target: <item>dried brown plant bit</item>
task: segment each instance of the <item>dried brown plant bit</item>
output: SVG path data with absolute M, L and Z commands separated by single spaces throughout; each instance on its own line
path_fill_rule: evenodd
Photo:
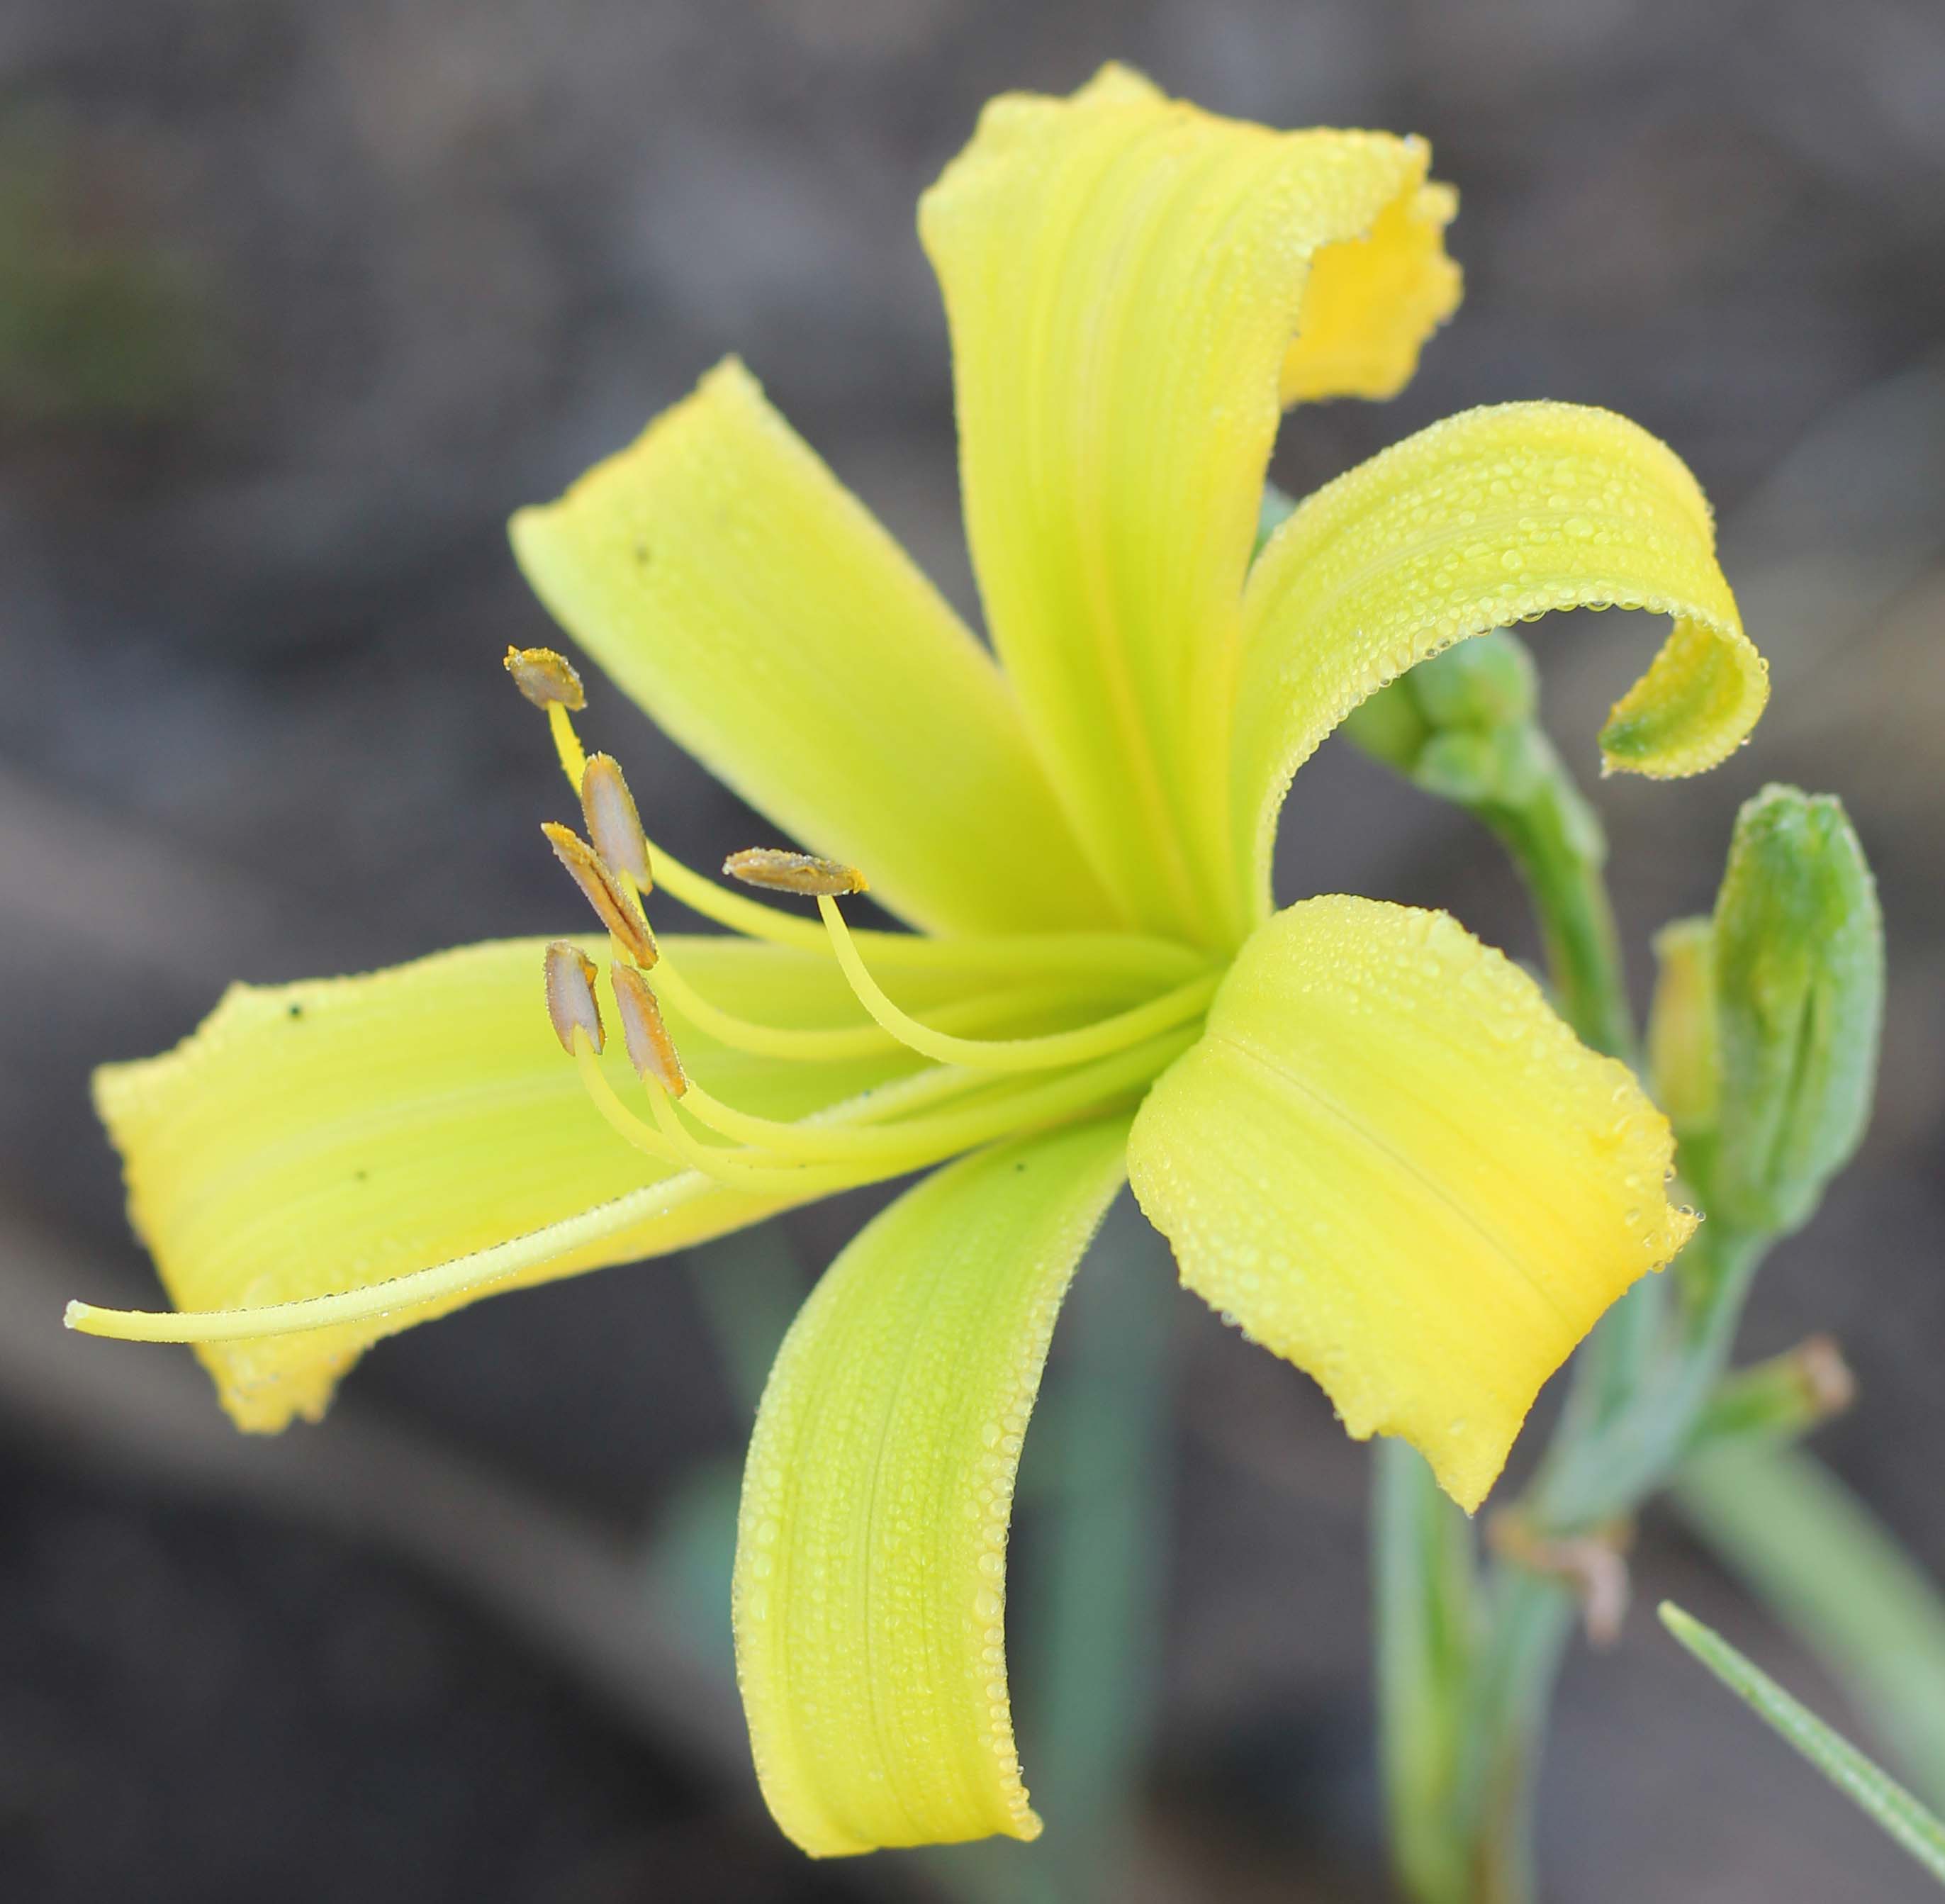
M 593 1049 L 597 1054 L 604 1049 L 605 1034 L 593 985 L 598 972 L 595 963 L 569 941 L 557 939 L 547 946 L 544 962 L 546 1002 L 550 1020 L 563 1049 L 572 1055 L 575 1050 L 574 1034 L 577 1029 L 586 1031 Z
M 612 868 L 628 873 L 644 894 L 652 889 L 647 844 L 636 804 L 618 763 L 606 753 L 596 753 L 587 757 L 581 784 L 581 795 L 587 835 L 598 855 Z
M 647 924 L 605 861 L 583 840 L 567 827 L 549 821 L 541 828 L 556 854 L 603 923 L 637 965 L 652 967 L 660 955 Z
M 545 648 L 522 649 L 508 648 L 503 664 L 524 697 L 534 706 L 544 709 L 557 703 L 571 711 L 581 711 L 587 704 L 584 689 L 578 673 L 561 654 Z
M 1506 1509 L 1493 1514 L 1487 1526 L 1487 1544 L 1496 1554 L 1531 1573 L 1561 1580 L 1574 1592 L 1580 1606 L 1584 1631 L 1589 1644 L 1600 1650 L 1612 1646 L 1620 1637 L 1631 1595 L 1631 1575 L 1625 1552 L 1632 1538 L 1632 1524 L 1623 1519 L 1581 1534 L 1556 1537 L 1538 1533 L 1516 1509 Z
M 755 887 L 810 896 L 836 896 L 867 891 L 868 884 L 860 870 L 840 862 L 798 852 L 772 849 L 749 849 L 731 855 L 723 864 L 723 873 Z
M 1810 1408 L 1818 1419 L 1826 1419 L 1848 1410 L 1856 1399 L 1856 1378 L 1835 1338 L 1820 1332 L 1806 1339 L 1793 1353 Z
M 628 1055 L 639 1075 L 658 1084 L 672 1097 L 680 1098 L 688 1089 L 688 1081 L 652 989 L 640 972 L 630 966 L 616 965 L 610 974 Z

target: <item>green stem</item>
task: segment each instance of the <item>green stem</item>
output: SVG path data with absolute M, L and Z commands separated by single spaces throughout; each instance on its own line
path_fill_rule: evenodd
M 1474 1670 L 1478 1622 L 1473 1602 L 1475 1567 L 1469 1526 L 1441 1490 L 1425 1460 L 1405 1442 L 1386 1438 L 1375 1449 L 1373 1554 L 1381 1767 L 1393 1862 L 1401 1889 L 1427 1904 L 1463 1904 L 1469 1890 L 1455 1832 L 1463 1744 L 1464 1704 Z
M 1635 1043 L 1617 931 L 1604 874 L 1607 845 L 1598 820 L 1550 745 L 1536 735 L 1543 770 L 1530 795 L 1516 806 L 1496 805 L 1477 809 L 1480 818 L 1504 843 L 1530 895 L 1540 930 L 1547 969 L 1561 1013 L 1584 1042 L 1595 1049 L 1632 1061 Z
M 1443 1813 L 1420 1801 L 1407 1816 L 1409 1727 L 1434 1739 L 1453 1719 L 1417 1715 L 1416 1703 L 1453 1697 L 1450 1687 L 1421 1665 L 1419 1688 L 1380 1695 L 1396 1857 L 1407 1891 L 1422 1904 L 1526 1904 L 1533 1894 L 1532 1822 L 1536 1779 L 1553 1686 L 1573 1625 L 1575 1601 L 1565 1584 L 1503 1556 L 1490 1569 L 1484 1629 L 1458 1705 L 1459 1770 Z M 1678 1309 L 1672 1314 L 1667 1278 L 1645 1277 L 1605 1318 L 1577 1357 L 1564 1411 L 1539 1474 L 1514 1511 L 1532 1535 L 1551 1542 L 1587 1536 L 1634 1509 L 1681 1458 L 1722 1371 L 1764 1241 L 1712 1225 L 1691 1247 Z M 1504 843 L 1528 889 L 1540 926 L 1552 987 L 1563 1015 L 1589 1046 L 1632 1061 L 1636 1046 L 1614 919 L 1602 871 L 1606 846 L 1597 821 L 1552 747 L 1533 733 L 1527 758 L 1537 766 L 1518 801 L 1473 809 Z M 1458 1591 L 1426 1558 L 1445 1536 L 1411 1536 L 1387 1513 L 1381 1489 L 1379 1527 L 1380 1560 L 1380 1660 L 1410 1659 L 1410 1628 L 1455 1621 L 1457 1607 L 1413 1608 L 1410 1593 L 1386 1577 L 1416 1564 L 1425 1574 L 1417 1593 L 1436 1601 Z M 1435 1827 L 1447 1835 L 1441 1843 L 1423 1841 Z M 1438 1510 L 1456 1524 L 1456 1510 L 1441 1502 Z
M 1561 1582 L 1503 1563 L 1493 1570 L 1492 1616 L 1466 1709 L 1467 1758 L 1460 1818 L 1462 1856 L 1468 1878 L 1464 1904 L 1527 1904 L 1534 1894 L 1533 1819 L 1538 1769 L 1554 1682 L 1572 1629 L 1576 1604 Z
M 1560 1584 L 1503 1563 L 1495 1568 L 1481 1635 L 1474 1600 L 1471 1532 L 1462 1514 L 1435 1488 L 1416 1456 L 1387 1444 L 1379 1452 L 1375 1521 L 1381 1743 L 1395 1865 L 1403 1889 L 1420 1904 L 1522 1904 L 1532 1892 L 1531 1819 L 1536 1768 L 1552 1687 L 1572 1623 L 1573 1601 Z M 1617 933 L 1602 870 L 1607 848 L 1597 821 L 1552 749 L 1534 734 L 1536 773 L 1523 799 L 1473 809 L 1505 844 L 1532 897 L 1557 1001 L 1570 1024 L 1592 1047 L 1626 1058 L 1635 1044 Z M 1648 1279 L 1610 1315 L 1581 1354 L 1563 1433 L 1594 1434 L 1630 1392 L 1661 1331 L 1663 1302 L 1658 1279 Z

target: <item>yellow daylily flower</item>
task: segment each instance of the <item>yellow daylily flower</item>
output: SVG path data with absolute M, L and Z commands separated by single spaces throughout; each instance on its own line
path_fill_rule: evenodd
M 94 1332 L 196 1343 L 239 1425 L 262 1430 L 322 1413 L 338 1376 L 376 1339 L 487 1293 L 670 1250 L 843 1188 L 938 1166 L 862 1232 L 821 1280 L 780 1352 L 749 1451 L 734 1591 L 740 1680 L 763 1791 L 784 1830 L 815 1854 L 1037 1830 L 1015 1755 L 1003 1651 L 1004 1558 L 1015 1470 L 1054 1317 L 1077 1258 L 1124 1178 L 1198 1293 L 1327 1390 L 1351 1434 L 1407 1436 L 1468 1510 L 1487 1493 L 1539 1388 L 1617 1294 L 1679 1249 L 1694 1220 L 1666 1200 L 1670 1132 L 1624 1067 L 1581 1046 L 1522 972 L 1441 914 L 1337 896 L 1275 907 L 1268 875 L 1278 813 L 1295 769 L 1363 697 L 1453 641 L 1562 607 L 1620 605 L 1671 616 L 1672 633 L 1603 732 L 1610 768 L 1682 775 L 1722 759 L 1757 719 L 1766 680 L 1716 563 L 1705 501 L 1669 449 L 1607 412 L 1544 402 L 1475 410 L 1421 433 L 1312 496 L 1251 561 L 1259 495 L 1284 402 L 1395 390 L 1459 292 L 1441 235 L 1453 207 L 1419 141 L 1358 131 L 1280 133 L 1210 116 L 1114 67 L 1071 97 L 999 99 L 920 210 L 951 324 L 967 527 L 992 644 L 984 647 L 732 362 L 557 501 L 515 518 L 513 547 L 533 587 L 575 639 L 667 732 L 806 849 L 738 854 L 726 868 L 780 897 L 759 899 L 696 874 L 645 839 L 618 767 L 581 749 L 578 676 L 545 650 L 509 655 L 522 689 L 546 708 L 588 833 L 549 833 L 607 936 L 483 945 L 365 977 L 233 992 L 176 1052 L 100 1073 L 97 1095 L 176 1313 L 70 1312 Z M 852 932 L 842 905 L 863 877 L 912 932 Z M 657 938 L 643 906 L 653 891 L 729 930 Z M 607 1037 L 594 980 L 604 959 L 621 1038 Z

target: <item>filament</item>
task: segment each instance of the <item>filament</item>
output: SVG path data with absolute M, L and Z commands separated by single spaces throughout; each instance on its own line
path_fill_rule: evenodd
M 1190 1025 L 1179 1025 L 1053 1079 L 1001 1090 L 960 1108 L 872 1129 L 776 1125 L 732 1110 L 702 1093 L 692 1080 L 681 1104 L 704 1121 L 717 1116 L 765 1136 L 763 1146 L 717 1147 L 703 1144 L 686 1129 L 675 1101 L 651 1081 L 647 1086 L 657 1129 L 690 1165 L 729 1186 L 763 1193 L 812 1194 L 921 1169 L 985 1141 L 1063 1121 L 1143 1088 L 1199 1035 Z M 812 1160 L 794 1167 L 770 1162 L 784 1145 L 836 1152 L 841 1141 L 843 1152 L 824 1167 Z
M 606 1121 L 626 1142 L 661 1163 L 680 1164 L 680 1156 L 664 1139 L 627 1110 L 605 1075 L 588 1035 L 578 1027 L 574 1032 L 574 1055 L 580 1077 L 587 1095 Z
M 549 703 L 547 711 L 550 729 L 560 765 L 572 789 L 578 796 L 586 766 L 585 753 L 574 728 L 568 708 L 557 701 Z
M 874 1057 L 902 1048 L 899 1040 L 876 1021 L 837 1027 L 783 1027 L 759 1023 L 730 1012 L 699 994 L 674 966 L 664 941 L 661 959 L 653 971 L 652 985 L 667 1004 L 702 1034 L 732 1049 L 784 1061 L 823 1061 Z M 1072 984 L 1056 982 L 945 1002 L 935 1015 L 943 1023 L 973 1024 L 1065 1003 L 1076 996 Z
M 907 932 L 868 932 L 860 935 L 881 963 L 989 972 L 997 966 L 1012 971 L 1074 972 L 1094 976 L 1110 972 L 1139 980 L 1179 981 L 1208 969 L 1209 957 L 1178 941 L 1117 931 L 1096 932 L 1059 932 L 942 938 Z M 648 847 L 655 884 L 698 915 L 745 936 L 828 957 L 831 945 L 824 929 L 809 919 L 736 892 L 689 867 L 651 840 Z
M 940 1062 L 983 1070 L 1009 1071 L 1054 1068 L 1105 1055 L 1198 1015 L 1209 1004 L 1220 981 L 1221 972 L 1211 971 L 1156 999 L 1076 1030 L 1025 1039 L 971 1040 L 942 1032 L 908 1015 L 886 995 L 866 968 L 834 898 L 820 895 L 817 903 L 840 967 L 867 1011 L 901 1043 Z

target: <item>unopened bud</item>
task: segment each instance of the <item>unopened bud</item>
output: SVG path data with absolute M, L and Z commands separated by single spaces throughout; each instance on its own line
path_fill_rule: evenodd
M 619 964 L 612 968 L 610 975 L 628 1055 L 639 1076 L 659 1084 L 671 1097 L 681 1097 L 688 1089 L 688 1081 L 652 989 L 637 970 Z
M 840 862 L 804 853 L 781 849 L 748 849 L 732 855 L 723 863 L 724 873 L 747 884 L 764 889 L 811 896 L 835 896 L 867 891 L 867 880 L 858 870 Z
M 1685 1147 L 1706 1138 L 1716 1127 L 1718 1116 L 1719 1081 L 1712 921 L 1704 917 L 1672 921 L 1653 941 L 1658 969 L 1648 1030 L 1648 1057 L 1655 1097 Z
M 604 861 L 569 829 L 549 821 L 541 827 L 555 853 L 603 925 L 637 966 L 652 966 L 659 955 L 648 925 Z
M 1352 710 L 1338 730 L 1362 751 L 1401 774 L 1410 776 L 1415 772 L 1421 753 L 1433 731 L 1419 710 L 1405 679 L 1400 679 L 1376 690 Z
M 588 756 L 581 781 L 581 798 L 589 838 L 598 855 L 609 867 L 628 873 L 643 893 L 652 889 L 646 837 L 635 803 L 618 763 L 606 753 Z
M 1501 629 L 1457 642 L 1367 698 L 1345 721 L 1342 732 L 1360 748 L 1440 797 L 1472 808 L 1522 806 L 1553 765 L 1549 750 L 1532 724 L 1537 702 L 1537 676 L 1530 652 L 1516 636 Z
M 557 703 L 571 711 L 579 711 L 586 706 L 585 692 L 578 674 L 565 658 L 551 649 L 538 648 L 522 649 L 509 647 L 503 664 L 524 697 L 534 706 L 544 709 Z
M 1836 1342 L 1828 1336 L 1817 1334 L 1786 1353 L 1730 1373 L 1722 1380 L 1692 1427 L 1687 1450 L 1692 1456 L 1796 1439 L 1849 1408 L 1855 1398 L 1856 1380 Z
M 1774 785 L 1746 804 L 1739 815 L 1713 923 L 1714 963 L 1720 1068 L 1719 1138 L 1709 1188 L 1713 1207 L 1732 1225 L 1762 1233 L 1787 1232 L 1813 1214 L 1826 1182 L 1855 1151 L 1867 1121 L 1876 1075 L 1884 993 L 1882 928 L 1873 879 L 1859 843 L 1838 799 Z
M 563 1047 L 571 1056 L 575 1052 L 575 1032 L 585 1031 L 593 1049 L 598 1054 L 604 1048 L 605 1033 L 594 990 L 596 965 L 570 941 L 556 940 L 547 944 L 544 957 L 545 996 L 549 1019 Z
M 1426 721 L 1436 728 L 1487 730 L 1522 725 L 1532 719 L 1537 706 L 1537 674 L 1530 652 L 1519 639 L 1506 630 L 1495 630 L 1456 643 L 1411 670 L 1404 678 Z

